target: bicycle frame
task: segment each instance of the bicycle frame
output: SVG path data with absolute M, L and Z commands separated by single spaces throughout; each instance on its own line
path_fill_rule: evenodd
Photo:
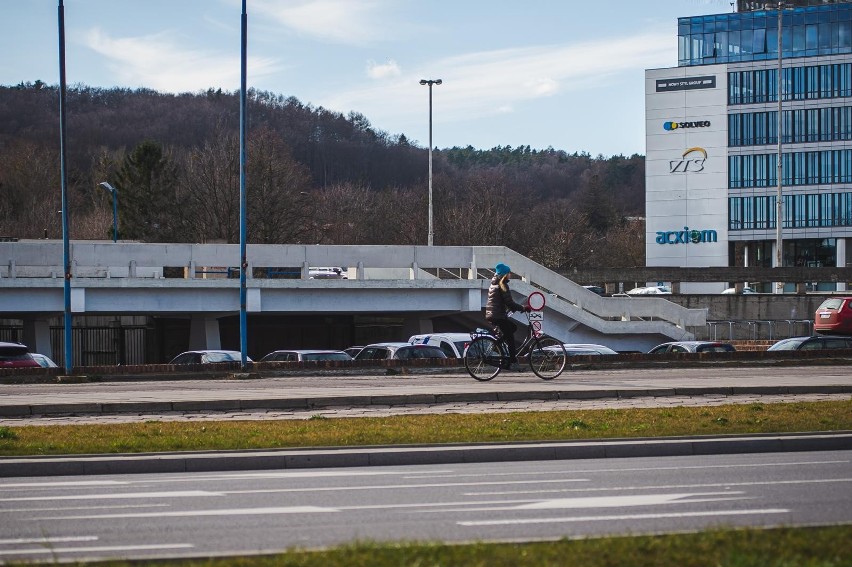
M 536 338 L 541 338 L 547 334 L 534 331 L 530 319 L 530 313 L 524 312 L 528 323 L 526 336 L 516 349 L 516 356 L 521 357 L 529 354 Z M 487 336 L 495 340 L 499 345 L 504 356 L 508 359 L 508 347 L 506 344 L 504 336 L 499 331 L 499 327 L 495 326 L 491 331 L 481 332 L 471 332 L 471 340 L 481 336 Z

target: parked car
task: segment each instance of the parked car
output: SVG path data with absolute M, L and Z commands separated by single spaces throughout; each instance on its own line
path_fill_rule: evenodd
M 340 267 L 309 267 L 309 279 L 349 279 L 345 271 Z
M 832 297 L 823 301 L 817 309 L 815 313 L 814 326 L 814 331 L 821 334 L 825 333 L 852 334 L 852 297 Z
M 170 361 L 169 364 L 207 364 L 241 362 L 241 352 L 237 351 L 223 350 L 203 350 L 189 351 L 179 354 Z M 253 362 L 248 356 L 247 362 Z
M 693 353 L 716 352 L 733 352 L 736 350 L 734 346 L 728 343 L 715 341 L 675 341 L 661 344 L 651 349 L 648 354 L 679 353 Z
M 470 333 L 455 332 L 457 333 L 445 333 L 423 334 L 414 335 L 409 338 L 409 343 L 436 346 L 442 350 L 448 358 L 462 358 L 466 347 L 470 343 L 471 339 Z
M 352 346 L 345 349 L 343 350 L 348 354 L 354 359 L 359 352 L 364 348 L 362 345 L 355 345 L 357 346 Z
M 377 343 L 365 346 L 356 356 L 355 360 L 413 359 L 424 358 L 447 358 L 446 354 L 439 348 L 435 346 L 418 344 L 416 345 L 405 342 L 390 342 L 386 343 Z
M 625 293 L 630 296 L 641 295 L 652 295 L 671 294 L 671 288 L 667 286 L 649 286 L 645 287 L 641 287 L 633 288 Z
M 299 362 L 312 361 L 350 361 L 354 359 L 347 353 L 339 350 L 315 350 L 300 349 L 296 350 L 279 350 L 269 353 L 259 360 L 259 362 L 268 362 L 273 361 L 280 362 L 295 361 Z
M 58 367 L 58 365 L 50 358 L 45 355 L 38 353 L 30 353 L 36 362 L 42 367 L 49 368 Z
M 766 350 L 771 351 L 800 350 L 819 350 L 842 349 L 852 349 L 852 336 L 841 336 L 816 335 L 812 336 L 795 337 L 781 340 L 771 346 Z
M 27 346 L 20 343 L 6 342 L 0 342 L 0 368 L 13 368 L 40 367 L 40 365 L 29 352 Z
M 757 294 L 758 292 L 754 289 L 750 287 L 743 287 L 741 294 Z M 724 289 L 721 293 L 724 294 L 737 294 L 736 287 Z
M 566 351 L 569 356 L 582 355 L 613 355 L 618 354 L 618 352 L 604 345 L 592 344 L 587 344 L 565 343 L 563 345 Z
M 606 292 L 604 288 L 600 286 L 594 285 L 584 285 L 583 287 L 589 291 L 596 294 L 600 296 L 604 296 Z

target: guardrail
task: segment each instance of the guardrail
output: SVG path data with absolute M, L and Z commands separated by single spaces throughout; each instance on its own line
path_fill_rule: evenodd
M 813 320 L 807 319 L 785 319 L 783 320 L 721 320 L 707 321 L 703 338 L 709 340 L 758 340 L 762 339 L 775 340 L 797 336 L 813 335 Z

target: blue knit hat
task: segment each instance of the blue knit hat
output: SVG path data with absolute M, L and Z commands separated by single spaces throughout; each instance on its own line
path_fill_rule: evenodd
M 503 275 L 507 274 L 511 272 L 511 268 L 507 265 L 502 263 L 498 263 L 495 268 L 495 271 L 497 275 Z

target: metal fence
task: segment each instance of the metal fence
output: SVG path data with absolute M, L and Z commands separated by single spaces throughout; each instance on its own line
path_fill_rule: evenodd
M 151 327 L 143 325 L 112 325 L 114 326 L 76 327 L 72 328 L 73 366 L 88 366 L 130 364 L 146 364 L 148 348 L 153 336 Z M 53 360 L 61 365 L 64 360 L 64 326 L 50 326 L 50 336 Z M 0 341 L 23 342 L 23 327 L 15 325 L 2 325 L 0 329 Z

